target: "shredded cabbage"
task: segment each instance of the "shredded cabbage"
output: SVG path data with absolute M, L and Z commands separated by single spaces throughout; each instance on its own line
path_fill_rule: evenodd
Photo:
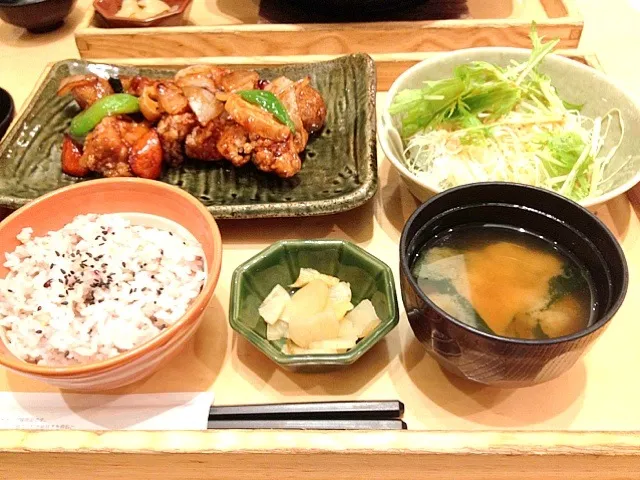
M 452 78 L 434 82 L 426 82 L 424 88 L 399 92 L 389 112 L 399 120 L 405 145 L 405 163 L 417 177 L 435 184 L 444 189 L 468 183 L 490 181 L 505 181 L 523 183 L 553 190 L 575 200 L 601 195 L 605 178 L 604 171 L 620 145 L 624 134 L 624 122 L 619 109 L 612 109 L 601 117 L 590 118 L 580 113 L 581 106 L 569 104 L 560 99 L 548 76 L 540 73 L 537 66 L 559 41 L 543 43 L 537 35 L 534 23 L 531 32 L 533 47 L 529 60 L 524 63 L 513 62 L 506 69 L 486 62 L 474 62 L 458 66 Z M 602 151 L 613 122 L 618 122 L 621 134 L 614 146 L 607 152 Z

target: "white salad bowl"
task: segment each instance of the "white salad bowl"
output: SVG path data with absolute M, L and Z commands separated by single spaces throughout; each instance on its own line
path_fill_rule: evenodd
M 580 200 L 580 204 L 586 207 L 594 207 L 626 192 L 640 181 L 640 153 L 636 146 L 636 139 L 640 137 L 640 104 L 617 83 L 598 70 L 560 55 L 550 54 L 541 63 L 540 70 L 550 77 L 561 98 L 568 102 L 583 105 L 581 113 L 593 117 L 603 115 L 612 108 L 620 109 L 624 123 L 624 137 L 616 153 L 604 171 L 604 178 L 611 177 L 603 186 L 603 193 L 599 196 Z M 485 61 L 506 67 L 512 60 L 523 62 L 528 59 L 531 50 L 511 47 L 484 47 L 447 52 L 421 62 L 408 69 L 395 80 L 385 98 L 378 127 L 378 135 L 382 150 L 414 196 L 423 201 L 444 190 L 428 176 L 418 177 L 405 166 L 404 148 L 396 123 L 389 112 L 393 100 L 401 90 L 421 88 L 424 82 L 451 77 L 456 66 L 473 61 Z M 603 149 L 607 150 L 614 146 L 620 134 L 619 124 L 613 122 Z

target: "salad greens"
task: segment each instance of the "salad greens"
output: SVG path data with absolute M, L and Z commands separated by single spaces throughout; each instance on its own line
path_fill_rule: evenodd
M 622 140 L 622 134 L 616 145 L 604 156 L 599 156 L 611 123 L 618 120 L 624 133 L 624 127 L 619 110 L 615 109 L 593 120 L 580 113 L 581 105 L 572 104 L 561 99 L 552 84 L 550 78 L 539 70 L 539 65 L 559 41 L 542 42 L 533 23 L 530 34 L 532 49 L 528 60 L 523 63 L 512 61 L 506 68 L 480 60 L 456 66 L 451 78 L 425 82 L 423 88 L 400 91 L 394 99 L 390 111 L 397 122 L 406 147 L 406 164 L 411 171 L 444 189 L 465 183 L 496 180 L 519 182 L 551 189 L 577 200 L 600 194 L 605 168 Z

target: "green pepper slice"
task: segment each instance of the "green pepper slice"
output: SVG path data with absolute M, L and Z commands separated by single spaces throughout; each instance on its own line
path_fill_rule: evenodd
M 87 134 L 95 128 L 105 117 L 110 116 L 135 113 L 140 111 L 138 98 L 132 95 L 120 93 L 110 95 L 102 98 L 97 101 L 86 110 L 74 117 L 71 123 L 70 130 L 70 134 L 76 137 L 81 137 Z
M 246 101 L 259 106 L 271 114 L 281 123 L 285 125 L 295 134 L 295 127 L 285 107 L 279 99 L 271 92 L 263 90 L 244 90 L 236 93 Z

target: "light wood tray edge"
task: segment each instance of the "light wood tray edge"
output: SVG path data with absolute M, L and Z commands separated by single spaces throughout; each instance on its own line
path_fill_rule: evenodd
M 640 432 L 493 432 L 485 431 L 431 432 L 293 432 L 271 431 L 147 432 L 31 432 L 7 431 L 0 434 L 0 473 L 9 474 L 1 478 L 40 479 L 145 479 L 149 478 L 176 479 L 238 479 L 261 478 L 288 480 L 310 479 L 343 478 L 394 479 L 445 478 L 453 480 L 508 479 L 591 479 L 606 480 L 634 478 L 633 473 L 640 471 Z

